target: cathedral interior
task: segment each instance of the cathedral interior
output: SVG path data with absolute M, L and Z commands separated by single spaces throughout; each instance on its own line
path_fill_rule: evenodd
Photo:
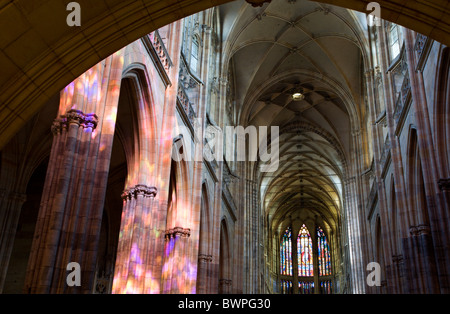
M 246 0 L 170 1 L 81 1 L 81 26 L 68 26 L 67 1 L 14 0 L 0 3 L 0 44 L 0 293 L 9 294 L 450 294 L 450 193 L 450 1 L 378 1 L 380 16 L 371 14 L 368 1 Z

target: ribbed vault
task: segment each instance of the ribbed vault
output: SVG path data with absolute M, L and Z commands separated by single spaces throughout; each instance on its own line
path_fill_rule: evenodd
M 362 76 L 364 67 L 366 40 L 363 34 L 364 24 L 360 23 L 364 16 L 346 9 L 309 1 L 295 1 L 279 0 L 257 9 L 247 7 L 243 1 L 234 2 L 220 7 L 225 29 L 225 49 L 230 61 L 230 69 L 234 75 L 236 105 L 239 112 L 239 124 L 247 126 L 278 126 L 280 131 L 279 144 L 280 161 L 278 170 L 274 172 L 260 173 L 258 178 L 261 202 L 271 230 L 280 232 L 289 220 L 309 217 L 323 222 L 328 230 L 337 231 L 343 204 L 343 182 L 348 173 L 347 164 L 351 157 L 352 147 L 352 129 L 357 128 L 360 120 L 359 104 L 363 103 Z M 295 100 L 292 95 L 297 92 L 303 93 L 303 99 Z

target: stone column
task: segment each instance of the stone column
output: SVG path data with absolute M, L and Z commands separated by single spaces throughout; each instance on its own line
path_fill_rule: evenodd
M 90 142 L 92 138 L 92 131 L 97 127 L 97 116 L 93 114 L 84 114 L 81 110 L 71 109 L 55 121 L 52 127 L 54 139 L 41 205 L 36 226 L 35 237 L 38 241 L 34 241 L 31 252 L 26 285 L 29 293 L 47 293 L 56 292 L 55 287 L 60 286 L 59 280 L 64 284 L 65 280 L 62 276 L 66 266 L 71 260 L 62 261 L 70 247 L 74 230 L 74 225 L 77 221 L 80 208 L 79 198 L 82 188 Z
M 165 249 L 164 253 L 165 261 L 162 271 L 163 283 L 163 293 L 171 293 L 175 294 L 184 293 L 189 293 L 192 291 L 184 291 L 184 288 L 190 286 L 188 283 L 196 278 L 190 278 L 191 274 L 191 268 L 194 265 L 190 265 L 185 261 L 189 258 L 188 254 L 190 231 L 191 230 L 180 227 L 176 227 L 166 231 L 165 238 Z
M 92 293 L 95 275 L 97 252 L 108 174 L 117 110 L 123 63 L 119 51 L 87 71 L 61 91 L 59 115 L 53 124 L 52 129 L 54 136 L 45 183 L 26 275 L 25 293 Z M 72 262 L 79 263 L 81 271 L 81 286 L 70 287 L 65 283 L 68 274 L 67 265 Z
M 449 246 L 448 233 L 449 214 L 446 210 L 446 206 L 443 195 L 439 191 L 438 183 L 439 177 L 435 154 L 436 150 L 433 144 L 433 132 L 429 113 L 423 74 L 420 70 L 416 70 L 415 41 L 415 33 L 410 30 L 405 30 L 405 43 L 408 62 L 408 68 L 410 79 L 410 85 L 408 86 L 411 90 L 412 106 L 418 130 L 417 135 L 424 180 L 424 188 L 426 196 L 426 207 L 421 211 L 429 217 L 430 236 L 433 248 L 433 254 L 427 256 L 427 267 L 432 267 L 436 267 L 437 273 L 432 275 L 438 277 L 437 286 L 428 281 L 429 289 L 432 291 L 445 293 L 449 290 L 450 254 L 446 248 Z M 433 282 L 436 280 L 430 278 Z M 430 263 L 437 265 L 433 266 Z
M 112 293 L 146 293 L 159 292 L 159 283 L 154 281 L 151 270 L 152 265 L 154 244 L 152 230 L 152 212 L 153 204 L 157 191 L 156 187 L 150 187 L 143 185 L 138 185 L 125 191 L 122 195 L 123 203 L 123 207 L 116 262 Z
M 208 278 L 211 270 L 212 255 L 200 254 L 198 258 L 197 281 L 197 286 L 196 293 L 199 294 L 203 294 L 210 293 L 208 282 Z

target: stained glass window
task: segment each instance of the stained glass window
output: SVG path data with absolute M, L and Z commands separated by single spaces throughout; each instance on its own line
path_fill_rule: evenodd
M 292 281 L 288 280 L 281 280 L 281 293 L 284 294 L 292 294 Z
M 391 58 L 392 60 L 396 58 L 400 53 L 400 44 L 399 27 L 395 24 L 391 24 L 390 30 L 389 33 L 389 42 L 390 46 Z
M 281 242 L 280 253 L 280 257 L 281 275 L 293 276 L 292 261 L 292 231 L 291 227 L 288 227 L 284 234 L 282 239 Z
M 314 281 L 299 281 L 298 284 L 299 290 L 299 294 L 314 294 Z
M 329 245 L 325 234 L 323 230 L 319 227 L 317 229 L 318 255 L 319 276 L 330 276 L 331 274 L 331 259 Z
M 320 283 L 321 289 L 321 294 L 331 294 L 332 292 L 332 282 L 329 280 L 325 281 L 323 281 Z
M 313 276 L 313 259 L 312 240 L 309 232 L 306 226 L 305 227 L 304 223 L 299 232 L 297 239 L 298 266 L 298 277 L 309 276 Z

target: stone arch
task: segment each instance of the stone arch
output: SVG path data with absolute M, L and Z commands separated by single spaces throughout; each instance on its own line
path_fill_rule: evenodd
M 117 230 L 114 226 L 120 220 L 120 235 L 117 245 L 117 256 L 115 260 L 114 278 L 112 293 L 149 293 L 159 291 L 159 285 L 155 284 L 154 275 L 152 271 L 153 257 L 144 253 L 152 249 L 155 244 L 155 236 L 151 229 L 153 225 L 152 211 L 153 207 L 153 201 L 157 194 L 155 183 L 157 176 L 157 161 L 158 147 L 155 142 L 157 131 L 154 103 L 151 85 L 145 65 L 136 62 L 128 65 L 122 72 L 113 147 L 121 146 L 125 157 L 117 171 L 113 171 L 110 175 L 110 179 L 119 171 L 122 175 L 123 193 L 118 194 L 117 187 L 109 186 L 113 191 L 113 195 L 122 197 L 121 217 L 117 217 L 117 209 L 113 210 L 113 200 L 105 203 L 105 210 L 109 210 L 107 217 L 112 216 L 116 217 L 105 222 L 107 229 Z M 119 162 L 120 154 L 120 147 L 116 151 L 119 157 L 112 154 L 111 161 Z M 136 267 L 140 267 L 140 273 L 136 272 Z M 119 199 L 115 198 L 114 203 L 118 204 Z M 143 243 L 142 238 L 148 239 Z M 109 241 L 118 241 L 114 238 Z
M 87 5 L 91 10 L 83 10 L 81 31 L 76 27 L 67 27 L 66 23 L 55 10 L 60 10 L 64 14 L 66 4 L 60 1 L 51 9 L 41 5 L 39 13 L 14 3 L 7 4 L 1 14 L 0 19 L 5 23 L 4 28 L 15 29 L 17 36 L 10 38 L 8 42 L 15 41 L 9 50 L 2 46 L 2 64 L 5 64 L 5 80 L 0 81 L 0 102 L 8 108 L 8 114 L 3 115 L 0 121 L 1 146 L 7 143 L 25 121 L 42 106 L 49 97 L 59 91 L 76 77 L 101 60 L 107 57 L 122 47 L 156 29 L 181 18 L 209 8 L 213 6 L 223 4 L 232 0 L 205 1 L 197 0 L 185 4 L 164 3 L 163 8 L 160 3 L 137 3 L 133 1 L 113 1 L 106 6 L 102 5 L 94 6 L 87 4 L 88 0 L 83 0 L 79 2 L 81 6 Z M 430 0 L 424 3 L 417 0 L 408 2 L 408 10 L 406 4 L 400 5 L 392 1 L 384 0 L 379 2 L 382 8 L 381 12 L 382 18 L 420 32 L 446 44 L 450 44 L 450 37 L 448 32 L 450 17 L 447 11 L 444 3 L 438 5 Z M 317 2 L 327 3 L 367 13 L 367 3 L 363 1 L 351 0 L 332 1 L 322 0 Z M 24 54 L 22 47 L 29 46 L 30 40 L 34 41 L 33 49 Z M 57 32 L 48 32 L 49 28 L 61 30 Z M 56 66 L 54 59 L 60 60 Z
M 180 135 L 174 139 L 174 143 L 172 153 L 169 187 L 169 198 L 167 216 L 167 229 L 184 226 L 191 221 L 187 210 L 178 211 L 179 208 L 188 208 L 189 198 L 189 180 L 188 165 L 182 156 L 186 146 L 186 142 L 182 135 Z
M 220 225 L 220 241 L 219 264 L 219 294 L 227 294 L 231 293 L 232 282 L 231 277 L 231 268 L 230 270 L 231 262 L 230 234 L 229 233 L 227 220 L 224 216 Z
M 198 264 L 197 273 L 197 281 L 196 292 L 200 294 L 206 293 L 210 290 L 208 274 L 208 270 L 210 269 L 210 263 L 212 262 L 211 245 L 210 235 L 212 234 L 211 213 L 211 209 L 210 198 L 208 190 L 208 184 L 206 179 L 202 185 L 202 190 L 200 210 L 199 237 Z
M 435 118 L 436 147 L 438 152 L 436 155 L 439 161 L 439 173 L 442 178 L 446 178 L 450 177 L 450 48 L 446 47 L 441 52 L 440 58 L 437 64 L 437 81 L 436 85 Z
M 407 152 L 408 159 L 407 170 L 408 193 L 412 196 L 410 207 L 410 217 L 412 225 L 415 226 L 421 224 L 429 224 L 427 208 L 427 201 L 425 189 L 424 174 L 423 176 L 421 157 L 420 159 L 419 145 L 417 131 L 414 127 L 410 127 Z
M 391 224 L 390 229 L 391 249 L 394 254 L 398 254 L 401 247 L 400 248 L 399 242 L 401 238 L 400 230 L 401 226 L 400 225 L 401 221 L 399 220 L 397 200 L 396 189 L 394 176 L 392 173 L 390 183 L 390 197 L 389 201 L 390 215 L 390 222 Z
M 199 249 L 199 254 L 209 254 L 210 250 L 211 243 L 208 239 L 208 235 L 210 235 L 212 231 L 211 228 L 212 224 L 211 223 L 211 206 L 209 193 L 208 188 L 208 183 L 205 181 L 202 185 L 201 209 L 200 220 L 200 226 Z
M 155 181 L 157 177 L 156 171 L 157 167 L 156 163 L 158 154 L 157 135 L 157 126 L 154 107 L 154 102 L 151 85 L 145 65 L 138 63 L 133 63 L 126 68 L 122 75 L 122 86 L 121 93 L 126 88 L 129 103 L 133 129 L 133 138 L 128 139 L 133 147 L 127 154 L 132 153 L 133 157 L 127 156 L 129 171 L 129 175 L 127 181 L 127 186 L 132 186 L 143 183 L 148 184 Z M 119 111 L 122 109 L 119 102 Z M 118 115 L 118 123 L 120 120 L 120 115 Z
M 379 215 L 377 215 L 375 225 L 375 254 L 376 260 L 381 266 L 382 273 L 381 274 L 381 278 L 385 278 L 385 254 L 383 242 L 383 232 L 382 227 L 381 220 Z M 380 292 L 383 290 L 383 286 L 377 288 L 378 292 Z

